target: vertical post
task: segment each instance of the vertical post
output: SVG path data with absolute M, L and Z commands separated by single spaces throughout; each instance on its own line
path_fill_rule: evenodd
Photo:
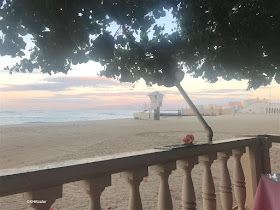
M 54 187 L 53 187 L 32 191 L 23 193 L 23 197 L 28 201 L 26 202 L 30 204 L 30 206 L 36 210 L 49 210 L 57 198 L 62 198 L 62 185 Z
M 152 166 L 151 169 L 157 172 L 157 173 L 160 177 L 160 183 L 158 199 L 158 204 L 157 209 L 160 210 L 172 210 L 173 208 L 172 200 L 171 197 L 170 190 L 168 182 L 169 175 L 171 174 L 172 170 L 175 170 L 176 168 L 176 163 L 174 162 L 170 162 L 172 163 L 168 163 L 159 165 Z
M 260 180 L 261 174 L 267 173 L 271 173 L 271 169 L 269 151 L 272 145 L 271 140 L 266 136 L 258 136 L 255 143 L 247 147 L 246 148 L 246 152 L 242 155 L 241 160 L 242 166 L 244 170 L 244 173 L 246 185 L 246 201 L 245 205 L 246 209 L 250 209 L 252 208 L 254 199 L 259 181 Z
M 89 196 L 90 198 L 89 210 L 101 210 L 100 198 L 103 191 L 104 191 L 105 187 L 111 186 L 111 176 L 107 176 L 103 177 L 100 177 L 92 179 L 87 180 L 83 180 L 79 182 L 79 184 L 85 191 Z
M 193 182 L 191 175 L 191 172 L 195 164 L 196 165 L 198 162 L 198 158 L 196 157 L 185 160 L 178 160 L 177 163 L 178 167 L 180 167 L 184 172 L 183 182 L 182 191 L 182 210 L 195 210 L 196 208 L 196 198 L 194 189 Z
M 221 202 L 223 210 L 232 210 L 233 199 L 232 194 L 231 182 L 229 173 L 227 165 L 228 160 L 231 154 L 231 151 L 227 151 L 229 152 L 219 152 L 217 153 L 218 159 L 220 163 L 220 184 L 219 188 L 220 192 Z
M 148 168 L 141 168 L 136 170 L 123 172 L 121 173 L 121 177 L 125 178 L 129 184 L 130 186 L 130 194 L 129 199 L 128 210 L 141 210 L 143 209 L 142 205 L 141 198 L 139 190 L 139 186 L 142 181 L 143 181 L 143 177 L 148 176 Z
M 235 197 L 238 205 L 238 210 L 245 210 L 246 193 L 245 182 L 244 172 L 243 171 L 240 159 L 241 159 L 242 154 L 245 152 L 245 148 L 239 148 L 237 149 L 233 149 L 232 152 L 234 159 L 234 168 L 233 172 L 234 188 Z
M 271 173 L 271 168 L 270 157 L 270 153 L 269 151 L 272 146 L 272 141 L 268 138 L 270 137 L 264 136 L 258 136 L 258 139 L 259 137 L 261 143 L 260 147 L 261 151 L 262 165 L 263 170 L 262 173 L 267 174 Z
M 154 111 L 154 120 L 160 120 L 160 107 L 157 107 Z
M 213 154 L 214 155 L 211 155 L 199 156 L 199 161 L 204 167 L 203 179 L 202 188 L 203 206 L 203 210 L 216 210 L 216 201 L 215 188 L 213 179 L 211 171 L 211 166 L 217 156 Z
M 260 141 L 256 141 L 256 143 L 247 147 L 246 148 L 246 152 L 242 155 L 241 159 L 241 163 L 244 170 L 244 173 L 246 185 L 246 200 L 245 207 L 248 209 L 252 209 L 254 199 L 258 184 L 262 171 L 262 165 L 260 155 Z
M 211 128 L 204 119 L 192 102 L 191 100 L 178 81 L 174 83 L 175 85 L 178 89 L 190 107 L 198 119 L 199 121 L 203 126 L 207 133 L 208 141 L 210 143 L 212 143 L 213 133 L 212 129 Z

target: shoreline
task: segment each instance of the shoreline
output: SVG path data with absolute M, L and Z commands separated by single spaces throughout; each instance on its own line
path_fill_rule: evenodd
M 39 125 L 46 124 L 56 124 L 73 123 L 77 123 L 90 122 L 94 121 L 113 120 L 131 119 L 133 119 L 133 117 L 132 117 L 130 118 L 122 118 L 106 119 L 101 119 L 87 120 L 81 121 L 83 120 L 75 121 L 62 121 L 46 122 L 28 122 L 17 124 L 0 124 L 0 127 L 14 126 L 29 125 L 34 125 L 41 124 Z
M 116 119 L 120 119 L 133 118 L 133 110 L 69 110 L 71 111 L 65 110 L 41 110 L 35 111 L 25 110 L 3 111 L 0 110 L 0 125 L 14 125 L 29 124 L 48 123 L 53 122 L 58 123 L 69 122 L 73 122 L 88 121 L 95 120 Z

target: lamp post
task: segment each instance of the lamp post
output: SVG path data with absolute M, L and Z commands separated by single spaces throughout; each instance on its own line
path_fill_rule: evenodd
M 180 83 L 183 79 L 185 74 L 183 71 L 179 70 L 180 71 L 176 71 L 175 74 L 170 74 L 170 75 L 166 77 L 164 82 L 166 87 L 172 87 L 175 85 L 190 107 L 198 119 L 199 121 L 203 126 L 207 133 L 208 141 L 210 143 L 212 143 L 213 133 L 212 129 L 211 128 L 204 119 L 191 100 L 180 84 Z
M 192 102 L 190 98 L 189 98 L 187 94 L 182 87 L 179 82 L 175 82 L 175 85 L 178 89 L 190 107 L 195 114 L 199 121 L 203 126 L 207 133 L 208 141 L 210 143 L 212 143 L 213 133 L 212 129 L 211 128 L 204 119 L 200 113 Z

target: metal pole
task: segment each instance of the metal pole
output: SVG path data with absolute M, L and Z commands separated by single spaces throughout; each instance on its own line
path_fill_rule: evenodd
M 188 96 L 187 94 L 182 87 L 179 82 L 175 82 L 175 85 L 178 89 L 190 107 L 195 114 L 199 121 L 203 126 L 207 133 L 208 141 L 210 143 L 212 143 L 213 132 L 211 128 L 204 119 L 200 113 L 194 105 L 191 100 Z

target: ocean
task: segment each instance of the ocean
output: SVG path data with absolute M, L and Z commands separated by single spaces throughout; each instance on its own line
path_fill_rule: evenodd
M 133 112 L 136 111 L 128 110 L 0 110 L 0 125 L 22 124 L 33 123 L 61 122 L 80 121 L 98 120 L 115 119 L 129 118 L 133 118 Z

